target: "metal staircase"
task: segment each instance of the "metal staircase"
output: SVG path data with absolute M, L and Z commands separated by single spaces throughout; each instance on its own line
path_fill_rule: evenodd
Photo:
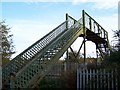
M 35 56 L 41 55 L 39 54 L 43 52 L 45 47 L 46 47 L 55 40 L 56 40 L 57 37 L 66 31 L 66 22 L 64 22 L 52 31 L 39 40 L 31 46 L 16 57 L 12 60 L 11 61 L 11 62 L 4 66 L 3 67 L 2 71 L 3 75 L 2 74 L 3 78 L 2 76 L 3 80 L 3 84 L 6 83 L 11 83 L 9 82 L 10 78 L 10 75 L 11 73 L 16 74 L 24 67 L 35 58 L 37 57 Z
M 89 15 L 85 12 L 83 10 L 83 14 L 85 25 L 83 26 L 85 26 L 87 31 L 86 32 L 86 39 L 95 43 L 96 45 L 96 50 L 98 53 L 97 54 L 99 55 L 96 55 L 102 59 L 100 60 L 104 60 L 104 57 L 109 54 L 110 54 L 111 49 L 108 38 L 108 32 L 98 23 Z
M 32 45 L 31 46 L 16 57 L 9 63 L 7 65 L 3 66 L 2 73 L 3 71 L 3 85 L 7 84 L 11 87 L 9 88 L 34 88 L 40 81 L 49 71 L 52 67 L 59 59 L 64 53 L 72 44 L 79 36 L 85 37 L 83 38 L 93 41 L 96 45 L 97 48 L 101 54 L 105 52 L 108 48 L 107 34 L 105 35 L 104 40 L 100 35 L 104 34 L 103 33 L 92 31 L 90 23 L 89 22 L 89 27 L 83 24 L 83 19 L 84 21 L 85 17 L 78 20 L 78 21 L 73 18 L 67 14 L 66 17 L 66 21 L 61 24 L 49 33 L 39 40 Z M 89 18 L 89 20 L 93 20 L 92 18 L 88 16 L 88 14 L 84 12 L 84 17 L 86 14 Z M 102 44 L 103 46 L 103 47 L 105 50 L 102 49 Z M 98 31 L 103 31 L 99 29 Z

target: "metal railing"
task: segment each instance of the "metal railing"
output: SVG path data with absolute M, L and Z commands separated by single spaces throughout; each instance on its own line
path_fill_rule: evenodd
M 7 64 L 4 66 L 3 65 L 3 69 L 2 72 L 3 70 L 3 74 L 2 77 L 3 75 L 3 80 L 7 80 L 9 77 L 10 73 L 16 73 L 30 61 L 31 61 L 31 59 L 35 57 L 36 53 L 37 54 L 46 46 L 60 34 L 66 30 L 66 21 L 64 22 L 57 27 L 42 38 L 29 47 L 27 49 L 17 56 L 12 60 L 11 61 L 11 62 Z
M 31 83 L 36 83 L 36 79 L 37 79 L 40 77 L 36 77 L 38 76 L 42 77 L 46 75 L 46 74 L 49 70 L 52 64 L 53 67 L 54 63 L 59 59 L 55 59 L 55 61 L 53 60 L 53 56 L 54 58 L 57 54 L 58 57 L 62 55 L 58 54 L 58 53 L 62 51 L 61 49 L 65 47 L 78 32 L 79 31 L 80 31 L 82 27 L 81 26 L 80 21 L 83 19 L 79 19 L 81 20 L 77 20 L 79 21 L 77 22 L 72 26 L 71 25 L 70 29 L 63 33 L 62 35 L 58 35 L 59 37 L 50 44 L 49 45 L 46 49 L 45 47 L 45 49 L 40 56 L 33 60 L 32 63 L 31 63 L 25 68 L 24 69 L 22 72 L 16 74 L 16 78 L 15 81 L 12 81 L 16 83 L 17 84 L 13 84 L 12 88 L 13 87 L 18 87 L 16 88 L 20 87 L 24 88 L 25 87 L 31 87 L 28 85 L 31 85 Z M 50 55 L 50 53 L 51 53 L 54 52 L 56 54 Z M 40 63 L 40 62 L 44 62 L 45 64 Z M 47 58 L 45 57 L 46 55 L 47 57 Z M 42 70 L 41 68 L 42 65 Z M 51 52 L 50 51 L 51 49 Z M 31 81 L 32 80 L 34 81 Z
M 47 71 L 49 66 L 54 64 L 54 57 L 56 56 L 58 60 L 59 58 L 65 51 L 74 41 L 80 34 L 85 34 L 83 30 L 82 32 L 83 26 L 83 18 L 79 19 L 78 21 L 71 17 L 72 16 L 66 15 L 67 17 L 66 21 L 61 24 L 57 27 L 42 38 L 29 47 L 24 51 L 16 57 L 9 63 L 4 66 L 3 67 L 3 80 L 9 80 L 10 76 L 9 77 L 10 73 L 14 73 L 16 76 L 16 80 L 14 81 L 18 84 L 13 84 L 14 87 L 14 85 L 17 87 L 25 87 L 29 86 L 29 83 L 31 83 L 33 79 L 34 82 L 36 78 L 36 75 L 40 75 L 44 76 Z M 87 28 L 98 35 L 99 36 L 107 41 L 108 41 L 108 34 L 95 20 L 86 13 L 85 14 L 85 18 L 84 16 L 85 22 L 85 28 Z M 42 62 L 46 63 L 43 65 L 41 65 L 41 61 Z M 63 51 L 62 48 L 65 48 Z M 43 66 L 42 68 L 40 67 Z M 42 75 L 41 73 L 42 71 Z M 46 64 L 47 63 L 49 64 Z
M 98 36 L 102 37 L 100 38 L 108 39 L 108 32 L 106 31 L 105 30 L 101 25 L 97 23 L 94 19 L 85 12 L 85 27 L 92 31 L 93 32 L 98 34 Z

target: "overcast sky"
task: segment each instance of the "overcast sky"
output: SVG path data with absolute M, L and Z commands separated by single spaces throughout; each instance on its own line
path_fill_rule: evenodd
M 65 21 L 65 14 L 67 13 L 77 19 L 81 18 L 81 14 L 83 9 L 90 15 L 107 31 L 108 31 L 109 35 L 110 43 L 113 35 L 112 30 L 117 30 L 118 28 L 118 1 L 120 0 L 2 0 L 2 4 L 1 2 L 0 4 L 2 7 L 0 11 L 0 15 L 3 15 L 0 18 L 2 20 L 6 20 L 6 23 L 11 27 L 11 32 L 14 36 L 13 37 L 14 44 L 16 48 L 16 53 L 13 57 L 15 56 L 24 50 L 29 46 L 42 37 L 50 31 L 56 27 L 64 21 Z M 88 43 L 87 46 L 88 50 L 87 51 L 89 55 L 95 55 L 94 50 L 95 52 L 95 48 L 94 44 L 90 43 Z M 73 46 L 74 49 L 77 50 L 79 46 L 80 42 L 80 38 Z

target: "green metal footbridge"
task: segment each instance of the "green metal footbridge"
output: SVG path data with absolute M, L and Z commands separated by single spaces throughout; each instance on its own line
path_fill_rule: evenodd
M 68 51 L 68 48 L 71 48 L 71 46 L 75 40 L 79 37 L 83 37 L 83 42 L 80 47 L 79 52 L 83 44 L 84 48 L 84 62 L 86 59 L 86 46 L 85 42 L 88 40 L 94 42 L 96 46 L 96 49 L 98 58 L 104 59 L 104 57 L 105 55 L 110 53 L 110 47 L 108 38 L 108 34 L 106 30 L 100 25 L 90 16 L 83 10 L 82 13 L 82 18 L 81 18 L 78 20 L 76 20 L 67 14 L 66 15 L 66 20 L 53 30 L 47 34 L 42 38 L 29 47 L 17 56 L 9 63 L 2 67 L 2 78 L 3 86 L 8 85 L 11 87 L 9 88 L 35 88 L 36 86 L 49 71 L 53 65 L 55 65 L 59 59 L 64 53 Z

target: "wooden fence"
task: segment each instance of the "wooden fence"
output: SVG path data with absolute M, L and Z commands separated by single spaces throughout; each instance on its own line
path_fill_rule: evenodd
M 114 90 L 118 90 L 118 78 L 117 69 L 112 70 L 102 69 L 77 69 L 77 90 L 86 89 L 101 89 L 106 90 L 110 89 Z
M 72 70 L 70 71 L 74 70 L 73 71 L 75 70 L 76 71 L 79 65 L 80 67 L 80 64 L 76 63 L 59 63 L 61 64 L 57 63 L 59 64 L 54 65 L 46 76 L 46 78 L 59 78 L 62 73 L 65 72 Z

